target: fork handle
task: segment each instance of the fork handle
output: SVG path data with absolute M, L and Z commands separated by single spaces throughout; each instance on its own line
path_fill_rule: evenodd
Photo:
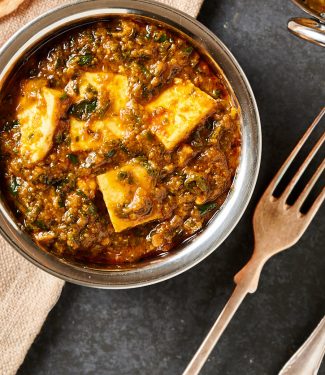
M 222 311 L 206 337 L 189 364 L 183 373 L 183 375 L 197 375 L 205 363 L 211 352 L 216 344 L 243 300 L 248 293 L 247 289 L 243 288 L 241 285 L 237 285 L 233 293 Z
M 237 285 L 241 284 L 246 286 L 248 293 L 254 293 L 257 289 L 262 269 L 267 260 L 271 257 L 264 254 L 258 255 L 254 255 L 257 253 L 254 251 L 253 255 L 247 264 L 235 275 L 234 280 Z
M 197 375 L 205 363 L 208 357 L 232 318 L 247 294 L 256 291 L 259 276 L 262 268 L 267 259 L 255 257 L 253 256 L 243 269 L 235 276 L 235 281 L 237 285 L 233 293 L 211 329 L 189 364 L 183 373 L 183 375 Z

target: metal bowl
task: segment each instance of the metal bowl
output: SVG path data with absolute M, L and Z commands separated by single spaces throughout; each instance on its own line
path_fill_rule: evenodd
M 321 13 L 309 7 L 304 0 L 290 0 L 309 15 L 314 18 L 304 18 L 300 17 L 292 18 L 288 21 L 288 28 L 290 32 L 299 37 L 310 42 L 320 46 L 325 47 L 325 13 Z
M 237 98 L 241 113 L 242 149 L 240 163 L 232 188 L 223 206 L 214 216 L 202 232 L 176 249 L 163 256 L 145 260 L 135 264 L 108 268 L 90 267 L 65 261 L 39 248 L 28 235 L 19 228 L 2 195 L 0 195 L 0 230 L 2 235 L 17 251 L 34 264 L 53 275 L 68 281 L 87 286 L 107 288 L 127 288 L 152 284 L 172 277 L 190 268 L 205 258 L 225 240 L 241 217 L 251 197 L 258 174 L 261 152 L 261 135 L 259 114 L 252 90 L 240 66 L 224 44 L 211 32 L 195 19 L 171 7 L 146 0 L 97 0 L 76 3 L 59 8 L 39 17 L 15 34 L 3 47 L 0 51 L 0 89 L 19 60 L 38 45 L 59 32 L 76 24 L 82 24 L 95 19 L 103 19 L 110 15 L 134 15 L 151 19 L 175 29 L 190 39 L 212 63 L 218 62 L 218 69 L 222 70 Z

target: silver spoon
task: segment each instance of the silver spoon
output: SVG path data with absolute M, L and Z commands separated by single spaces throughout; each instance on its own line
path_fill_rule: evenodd
M 293 18 L 288 21 L 288 27 L 289 31 L 295 35 L 312 43 L 316 44 L 320 46 L 325 47 L 325 14 L 310 8 L 304 0 L 290 0 L 308 14 L 314 18 Z
M 316 375 L 320 367 L 323 357 L 325 353 L 325 317 L 324 317 L 309 337 L 296 353 L 292 356 L 290 360 L 288 361 L 278 375 Z

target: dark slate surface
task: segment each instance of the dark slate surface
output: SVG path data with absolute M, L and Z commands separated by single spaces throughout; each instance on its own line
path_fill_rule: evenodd
M 255 93 L 261 115 L 263 135 L 263 154 L 261 170 L 255 194 L 245 215 L 225 243 L 207 259 L 193 269 L 169 281 L 146 288 L 121 291 L 97 290 L 66 284 L 59 302 L 52 311 L 20 370 L 19 375 L 111 374 L 116 375 L 174 375 L 181 373 L 227 300 L 233 288 L 232 278 L 249 257 L 253 246 L 251 219 L 253 208 L 264 189 L 308 124 L 325 103 L 325 50 L 291 36 L 286 29 L 286 22 L 289 17 L 302 13 L 287 0 L 206 0 L 198 19 L 218 35 L 232 51 L 246 73 Z M 265 267 L 258 292 L 246 299 L 211 356 L 201 374 L 244 375 L 276 375 L 281 367 L 305 339 L 324 314 L 325 309 L 324 220 L 324 209 L 318 215 L 299 243 L 292 249 L 273 258 Z M 324 364 L 321 372 L 325 374 Z

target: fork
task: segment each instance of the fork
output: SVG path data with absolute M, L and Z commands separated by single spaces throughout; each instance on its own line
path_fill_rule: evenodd
M 246 265 L 236 274 L 234 279 L 236 287 L 228 302 L 182 375 L 195 375 L 199 373 L 217 342 L 247 294 L 256 291 L 263 266 L 272 256 L 292 246 L 299 240 L 320 207 L 325 197 L 325 187 L 320 193 L 306 213 L 301 213 L 301 207 L 324 170 L 325 161 L 323 160 L 296 200 L 292 205 L 288 205 L 287 201 L 290 194 L 300 178 L 323 143 L 325 138 L 325 133 L 323 133 L 280 196 L 276 198 L 274 192 L 279 183 L 306 141 L 325 113 L 324 107 L 298 143 L 273 179 L 258 203 L 253 216 L 253 225 L 255 242 L 253 255 Z

